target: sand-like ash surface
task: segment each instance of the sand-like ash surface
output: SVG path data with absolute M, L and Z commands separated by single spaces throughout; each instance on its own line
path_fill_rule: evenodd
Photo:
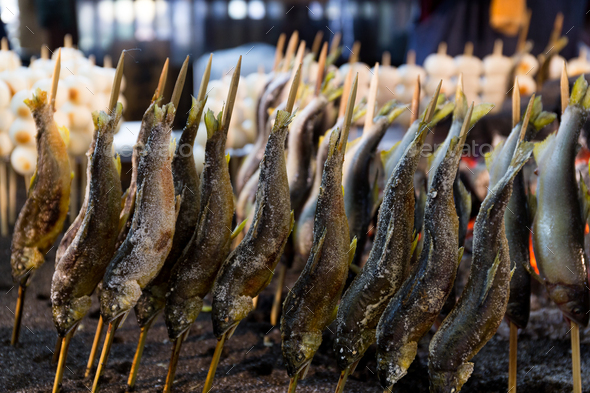
M 36 274 L 27 292 L 20 343 L 17 348 L 9 346 L 17 291 L 12 282 L 9 261 L 10 238 L 2 237 L 0 241 L 0 392 L 51 392 L 56 367 L 50 364 L 56 338 L 56 332 L 51 319 L 50 290 L 56 248 L 49 252 L 46 263 Z M 263 293 L 257 310 L 241 323 L 224 349 L 212 392 L 287 392 L 288 380 L 281 354 L 279 329 L 268 322 L 276 282 L 273 282 Z M 572 392 L 571 357 L 569 325 L 564 322 L 560 312 L 545 299 L 544 290 L 535 285 L 531 321 L 526 331 L 521 334 L 519 344 L 518 393 Z M 216 342 L 212 332 L 210 314 L 202 313 L 191 329 L 191 333 L 183 346 L 173 392 L 201 392 Z M 496 335 L 474 359 L 475 367 L 474 373 L 462 391 L 485 393 L 507 392 L 508 346 L 508 327 L 504 322 Z M 160 315 L 148 335 L 136 387 L 137 392 L 161 392 L 166 375 L 171 349 L 163 320 Z M 61 392 L 89 392 L 92 384 L 92 379 L 84 379 L 84 373 L 98 318 L 98 302 L 94 296 L 92 312 L 84 319 L 71 344 Z M 101 386 L 101 392 L 124 392 L 139 333 L 135 317 L 132 313 L 117 332 Z M 332 351 L 333 335 L 327 330 L 322 345 L 313 362 L 306 380 L 300 381 L 296 392 L 334 392 L 339 375 Z M 428 393 L 427 348 L 431 333 L 420 342 L 418 357 L 407 374 L 392 392 Z M 383 392 L 375 375 L 375 348 L 371 347 L 347 383 L 345 392 Z M 590 328 L 581 331 L 582 349 L 582 375 L 584 392 L 590 392 Z M 301 267 L 288 272 L 286 285 L 292 287 L 300 271 Z M 464 282 L 469 260 L 468 255 L 461 268 L 460 280 Z M 284 287 L 283 296 L 288 292 Z M 333 324 L 329 329 L 335 331 Z

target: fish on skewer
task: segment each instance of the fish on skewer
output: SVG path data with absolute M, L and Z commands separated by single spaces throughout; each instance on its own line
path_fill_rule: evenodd
M 114 249 L 117 250 L 125 239 L 130 228 L 134 210 L 138 176 L 138 164 L 141 152 L 144 150 L 147 139 L 154 122 L 154 117 L 153 104 L 159 102 L 162 96 L 166 82 L 168 70 L 169 60 L 167 59 L 161 72 L 158 85 L 152 98 L 151 104 L 143 117 L 136 144 L 133 148 L 132 157 L 132 174 L 130 184 L 128 188 L 121 198 L 121 203 L 117 242 Z M 75 237 L 86 211 L 87 197 L 85 197 L 81 211 L 62 239 L 56 255 L 56 260 L 59 260 L 60 250 L 62 255 Z M 86 369 L 85 377 L 89 377 L 93 368 L 104 324 L 100 315 L 97 326 Z M 99 283 L 97 289 L 97 296 L 100 291 L 101 284 Z
M 434 393 L 444 393 L 458 392 L 473 372 L 473 363 L 469 362 L 495 333 L 504 316 L 509 296 L 510 268 L 510 259 L 504 224 L 504 216 L 512 191 L 513 179 L 532 154 L 533 144 L 523 141 L 528 125 L 534 97 L 532 97 L 521 127 L 515 127 L 504 145 L 499 147 L 492 157 L 487 159 L 490 170 L 490 187 L 489 192 L 482 204 L 474 225 L 473 256 L 469 279 L 456 306 L 443 322 L 433 337 L 429 347 L 429 365 L 430 391 Z
M 53 320 L 62 343 L 53 390 L 54 393 L 59 391 L 66 359 L 69 342 L 75 330 L 82 319 L 89 311 L 91 304 L 91 295 L 102 278 L 114 252 L 118 233 L 122 191 L 120 177 L 121 165 L 119 156 L 113 157 L 112 150 L 114 135 L 122 114 L 122 104 L 116 102 L 118 96 L 123 73 L 124 55 L 123 51 L 117 68 L 109 106 L 109 114 L 103 111 L 93 112 L 93 120 L 95 127 L 91 149 L 87 153 L 90 162 L 87 171 L 88 180 L 85 203 L 86 211 L 77 216 L 84 216 L 79 226 L 74 222 L 76 235 L 56 264 L 51 287 L 51 296 Z
M 412 142 L 405 150 L 387 183 L 378 218 L 376 234 L 368 260 L 345 293 L 338 308 L 336 336 L 334 346 L 338 366 L 342 371 L 336 393 L 342 392 L 347 378 L 370 345 L 376 341 L 375 331 L 380 317 L 391 298 L 409 274 L 410 260 L 416 244 L 414 229 L 414 213 L 415 197 L 413 192 L 414 174 L 420 160 L 424 142 L 429 130 L 438 119 L 434 119 L 438 91 L 431 101 L 425 115 L 431 117 L 422 119 Z M 445 117 L 452 110 L 452 106 L 436 115 Z
M 435 169 L 433 182 L 429 191 L 426 204 L 423 235 L 425 239 L 423 248 L 418 261 L 411 276 L 405 281 L 386 307 L 377 326 L 377 367 L 380 380 L 383 386 L 391 386 L 404 376 L 417 353 L 418 342 L 430 328 L 438 315 L 453 285 L 462 251 L 458 247 L 458 220 L 455 209 L 452 188 L 473 111 L 473 104 L 468 112 L 459 114 L 464 119 L 459 137 L 454 137 L 448 147 L 443 162 Z M 455 106 L 464 109 L 462 105 Z
M 134 308 L 137 321 L 140 328 L 140 336 L 127 383 L 129 389 L 133 389 L 142 355 L 146 336 L 155 318 L 165 306 L 165 296 L 171 271 L 191 237 L 197 222 L 198 211 L 200 206 L 199 183 L 199 178 L 192 153 L 197 131 L 206 99 L 205 95 L 210 72 L 212 56 L 211 54 L 204 74 L 198 97 L 193 99 L 192 105 L 185 128 L 177 145 L 172 162 L 172 171 L 174 182 L 175 195 L 181 197 L 180 208 L 175 225 L 175 230 L 171 249 L 162 267 L 156 277 L 142 290 L 142 294 Z M 187 56 L 178 76 L 172 95 L 171 103 L 177 108 L 188 68 L 189 55 Z
M 356 241 L 350 242 L 347 219 L 345 214 L 342 184 L 342 170 L 358 83 L 358 75 L 354 81 L 348 101 L 342 129 L 337 128 L 331 132 L 327 159 L 325 163 L 315 217 L 313 246 L 305 268 L 284 301 L 283 307 L 285 311 L 281 318 L 282 351 L 288 373 L 291 380 L 289 392 L 294 392 L 299 378 L 303 379 L 322 340 L 322 332 L 335 318 L 336 308 L 342 292 L 348 272 L 349 266 L 355 251 Z
M 68 133 L 67 129 L 60 131 L 53 118 L 55 110 L 55 100 L 61 64 L 61 49 L 56 60 L 52 83 L 52 90 L 49 95 L 38 88 L 31 99 L 25 100 L 25 104 L 30 108 L 37 128 L 36 143 L 38 153 L 36 171 L 32 178 L 25 203 L 16 220 L 11 246 L 11 264 L 13 280 L 19 283 L 18 296 L 11 345 L 16 345 L 18 341 L 26 289 L 32 276 L 45 261 L 45 256 L 53 246 L 56 239 L 61 232 L 68 212 L 72 175 L 66 145 L 60 132 Z
M 574 84 L 568 105 L 562 116 L 558 132 L 550 135 L 541 143 L 536 145 L 534 151 L 535 160 L 538 164 L 538 177 L 536 199 L 536 212 L 533 223 L 533 247 L 539 270 L 539 275 L 531 271 L 533 277 L 541 281 L 547 290 L 551 299 L 555 302 L 566 317 L 580 326 L 587 326 L 589 318 L 588 259 L 584 251 L 584 231 L 590 205 L 585 184 L 580 179 L 580 184 L 576 185 L 575 162 L 578 138 L 582 127 L 588 116 L 590 105 L 590 90 L 584 77 L 580 76 Z
M 154 126 L 149 134 L 144 151 L 140 157 L 138 168 L 138 185 L 132 224 L 127 236 L 111 261 L 103 278 L 100 294 L 100 309 L 102 318 L 109 326 L 92 388 L 93 393 L 97 391 L 100 377 L 107 360 L 114 333 L 121 321 L 136 304 L 143 290 L 159 272 L 171 248 L 175 229 L 175 223 L 180 204 L 180 196 L 175 197 L 171 164 L 173 152 L 170 141 L 171 128 L 176 109 L 172 103 L 160 107 L 157 103 L 153 105 Z
M 233 192 L 225 149 L 231 116 L 236 98 L 241 68 L 241 56 L 234 71 L 230 85 L 226 106 L 217 118 L 211 110 L 206 113 L 205 120 L 207 139 L 205 150 L 205 165 L 202 174 L 200 193 L 201 205 L 196 226 L 188 243 L 170 274 L 166 296 L 165 319 L 169 337 L 174 343 L 173 354 L 178 356 L 185 332 L 187 333 L 201 311 L 204 297 L 209 293 L 221 265 L 229 253 L 232 240 L 243 226 L 239 226 L 237 231 L 230 232 L 235 209 Z M 164 391 L 169 392 L 173 382 L 177 359 L 172 357 Z
M 293 118 L 293 110 L 301 73 L 300 64 L 291 87 L 285 111 L 279 110 L 265 150 L 265 154 L 260 164 L 260 173 L 256 201 L 254 220 L 244 238 L 240 243 L 229 255 L 223 263 L 212 288 L 212 312 L 213 330 L 218 341 L 203 391 L 208 392 L 211 388 L 224 341 L 231 336 L 242 319 L 244 319 L 253 308 L 253 300 L 270 282 L 273 276 L 273 272 L 280 259 L 294 223 L 293 213 L 290 208 L 290 201 L 284 147 L 289 125 Z

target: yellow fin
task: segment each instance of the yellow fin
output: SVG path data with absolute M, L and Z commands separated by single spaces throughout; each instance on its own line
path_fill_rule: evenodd
M 229 153 L 227 153 L 226 156 L 226 161 L 228 165 L 230 161 L 230 157 L 231 158 Z
M 115 163 L 117 170 L 119 176 L 121 176 L 121 172 L 122 168 L 121 162 L 120 155 L 117 153 L 114 158 Z
M 475 106 L 473 110 L 471 120 L 469 126 L 470 129 L 483 117 L 489 113 L 495 106 L 494 104 L 488 103 L 483 103 Z
M 241 233 L 245 226 L 247 221 L 247 218 L 246 218 L 233 230 L 231 234 L 231 238 L 232 240 L 238 236 Z
M 414 230 L 414 239 L 412 242 L 411 246 L 411 250 L 410 255 L 413 255 L 417 247 L 418 243 L 420 237 L 418 233 L 417 235 Z
M 61 137 L 67 147 L 69 146 L 70 142 L 70 134 L 69 129 L 65 126 L 59 126 L 57 127 Z
M 310 254 L 313 258 L 309 270 L 311 274 L 315 269 L 320 258 L 321 254 L 321 250 L 323 246 L 327 232 L 327 228 L 324 228 L 323 232 L 317 243 L 314 243 Z
M 402 141 L 397 141 L 390 149 L 381 151 L 380 154 L 381 161 L 384 168 L 386 168 L 387 164 L 387 162 L 389 159 L 394 153 L 396 149 Z
M 554 132 L 553 132 L 544 140 L 540 142 L 535 143 L 534 147 L 533 152 L 534 157 L 537 163 L 541 162 L 542 155 L 547 151 L 549 147 L 553 145 L 553 141 L 554 141 L 556 137 L 556 133 Z
M 349 255 L 349 267 L 352 263 L 356 252 L 357 244 L 357 240 L 356 236 L 355 236 L 350 244 L 350 248 L 348 253 Z
M 458 263 L 459 265 L 461 261 L 464 253 L 464 247 L 460 247 L 458 251 Z
M 487 275 L 486 284 L 484 288 L 484 290 L 481 296 L 480 304 L 484 303 L 486 299 L 490 289 L 492 288 L 494 279 L 497 272 L 498 267 L 500 263 L 500 253 L 499 250 L 494 261 L 492 265 L 489 269 Z
M 490 170 L 494 161 L 502 149 L 504 145 L 504 141 L 502 141 L 495 147 L 493 151 L 485 153 L 484 157 L 485 159 L 485 164 L 487 169 Z

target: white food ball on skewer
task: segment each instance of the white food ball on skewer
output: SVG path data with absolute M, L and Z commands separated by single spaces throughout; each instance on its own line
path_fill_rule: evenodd
M 34 145 L 35 141 L 35 137 L 37 132 L 34 120 L 30 116 L 30 118 L 17 117 L 9 127 L 8 133 L 12 142 L 17 145 Z
M 576 76 L 590 72 L 590 63 L 587 58 L 587 53 L 585 47 L 582 47 L 579 52 L 579 56 L 570 60 L 567 64 L 567 70 L 569 76 Z
M 513 65 L 513 62 L 511 58 L 502 55 L 503 44 L 502 40 L 498 39 L 495 43 L 493 53 L 483 58 L 484 75 L 494 75 L 498 74 L 507 75 L 509 74 Z
M 196 168 L 198 173 L 201 173 L 204 167 L 205 155 L 205 150 L 201 145 L 197 144 L 196 143 L 193 149 L 193 154 Z
M 92 135 L 85 131 L 79 131 L 72 129 L 69 135 L 70 142 L 68 147 L 68 151 L 75 156 L 79 156 L 85 154 L 89 147 L 92 141 Z
M 90 110 L 85 106 L 75 104 L 71 102 L 66 102 L 60 109 L 67 117 L 68 115 L 70 125 L 72 129 L 86 129 L 87 125 L 92 122 L 92 115 Z
M 521 96 L 529 96 L 532 94 L 536 92 L 537 85 L 535 81 L 532 77 L 533 76 L 525 75 L 519 75 L 518 78 L 519 89 Z
M 11 110 L 16 117 L 29 118 L 33 118 L 30 110 L 23 100 L 32 98 L 32 91 L 28 90 L 22 90 L 13 95 L 11 100 L 10 107 Z
M 552 79 L 558 79 L 560 78 L 565 58 L 559 55 L 554 55 L 553 57 L 552 55 L 549 65 L 549 78 Z
M 68 93 L 65 87 L 63 82 L 58 83 L 56 96 L 55 107 L 57 109 L 61 107 L 68 99 Z M 38 81 L 33 85 L 32 90 L 33 92 L 39 89 L 47 92 L 51 91 L 52 82 L 50 78 L 46 78 Z
M 457 68 L 457 74 L 463 73 L 465 83 L 470 77 L 472 80 L 479 76 L 483 73 L 483 64 L 482 60 L 475 56 L 473 56 L 473 43 L 467 42 L 464 49 L 464 53 L 455 57 L 454 61 Z
M 0 132 L 0 156 L 4 157 L 8 155 L 12 150 L 14 146 L 8 134 L 4 132 Z
M 22 145 L 15 147 L 11 154 L 10 160 L 13 168 L 18 174 L 23 175 L 31 175 L 35 172 L 37 157 L 37 152 L 35 146 Z
M 15 94 L 20 91 L 28 89 L 29 86 L 28 77 L 23 70 L 13 70 L 11 71 L 5 71 L 0 73 L 0 78 L 8 85 L 10 89 L 12 94 Z
M 437 53 L 433 53 L 427 56 L 424 62 L 424 68 L 429 75 L 436 75 L 439 77 L 446 78 L 448 79 L 456 74 L 456 65 L 454 59 L 446 53 L 447 47 L 446 42 L 440 42 Z
M 0 133 L 8 133 L 9 128 L 13 122 L 15 118 L 15 117 L 11 111 L 7 108 L 0 110 Z
M 73 103 L 79 105 L 89 105 L 93 99 L 94 91 L 94 85 L 91 80 L 83 76 L 75 75 L 68 75 L 63 81 L 64 86 L 67 91 L 68 96 L 68 100 Z
M 515 71 L 516 75 L 530 75 L 532 78 L 538 71 L 539 67 L 539 63 L 535 56 L 534 56 L 529 53 L 526 53 L 516 67 Z
M 11 93 L 9 86 L 2 80 L 0 80 L 0 108 L 7 108 L 10 103 L 12 94 Z

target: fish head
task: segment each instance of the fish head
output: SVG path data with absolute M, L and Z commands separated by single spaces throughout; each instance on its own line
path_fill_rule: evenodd
M 44 254 L 36 247 L 30 247 L 26 246 L 24 247 L 12 250 L 11 259 L 12 273 L 14 281 L 20 281 L 24 279 L 33 271 L 39 268 L 45 262 Z
M 74 299 L 63 304 L 60 304 L 52 299 L 52 310 L 53 320 L 60 337 L 65 337 L 70 330 L 87 314 L 91 306 L 91 298 L 88 296 L 82 296 L 82 297 Z
M 165 304 L 163 292 L 159 286 L 151 286 L 148 288 L 144 288 L 140 298 L 134 308 L 137 321 L 139 326 L 143 327 L 149 323 L 160 311 L 164 309 Z
M 589 294 L 586 285 L 574 285 L 554 284 L 547 286 L 551 298 L 558 306 L 564 315 L 569 319 L 584 327 L 588 325 L 590 315 Z
M 462 363 L 456 370 L 451 371 L 429 370 L 430 386 L 430 393 L 455 393 L 459 392 L 464 384 L 470 377 L 474 367 L 473 363 Z
M 293 377 L 305 369 L 310 364 L 313 357 L 317 351 L 322 341 L 322 337 L 321 332 L 317 331 L 312 332 L 303 332 L 299 333 L 291 332 L 287 337 L 283 337 L 282 348 L 283 357 L 285 358 L 287 371 L 289 376 Z
M 141 295 L 141 289 L 139 285 L 136 281 L 127 281 L 127 282 L 114 286 L 104 285 L 102 290 L 100 293 L 100 310 L 103 320 L 107 323 L 111 322 L 118 317 L 128 312 L 133 307 L 134 307 Z
M 396 383 L 404 376 L 405 376 L 410 365 L 416 356 L 417 352 L 417 342 L 413 341 L 410 341 L 398 348 L 387 351 L 383 351 L 380 344 L 377 353 L 377 371 L 380 382 L 384 386 L 390 386 Z
M 335 340 L 334 347 L 335 354 L 338 367 L 342 370 L 344 370 L 360 359 L 371 344 L 375 341 L 376 333 L 376 329 L 366 329 L 361 332 L 360 336 L 355 335 L 351 337 L 349 337 L 339 331 Z
M 184 299 L 174 296 L 172 291 L 168 293 L 166 301 L 166 306 L 164 310 L 164 314 L 166 325 L 170 339 L 176 339 L 191 326 L 201 311 L 202 310 L 203 302 L 202 298 L 196 296 L 188 299 Z
M 214 291 L 214 300 L 212 306 L 212 312 L 213 330 L 215 335 L 218 339 L 224 334 L 237 326 L 250 312 L 253 308 L 253 298 L 247 295 L 231 296 L 216 296 Z

